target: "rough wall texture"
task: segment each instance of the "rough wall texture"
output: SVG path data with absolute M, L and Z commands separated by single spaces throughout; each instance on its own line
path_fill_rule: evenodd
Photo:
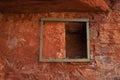
M 42 54 L 42 58 L 47 58 L 48 59 L 53 58 L 51 59 L 60 58 L 65 58 L 66 57 L 65 52 L 65 30 L 64 23 L 62 22 L 46 22 L 44 23 L 43 34 L 43 38 L 42 45 L 43 43 L 42 50 L 43 48 Z
M 70 13 L 55 13 L 29 14 L 0 14 L 0 80 L 120 80 L 120 6 L 119 8 L 120 3 L 116 3 L 116 6 L 113 7 L 114 10 L 107 14 L 101 13 L 76 13 L 78 12 Z M 40 44 L 39 40 L 40 36 L 40 24 L 39 20 L 43 17 L 47 17 L 66 18 L 89 18 L 90 20 L 90 41 L 91 41 L 90 45 L 91 55 L 91 59 L 90 63 L 45 63 L 39 62 L 39 52 Z

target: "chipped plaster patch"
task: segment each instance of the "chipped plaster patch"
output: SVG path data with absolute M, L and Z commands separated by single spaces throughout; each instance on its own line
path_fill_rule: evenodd
M 9 40 L 8 39 L 7 44 L 9 49 L 12 49 L 16 47 L 18 43 L 17 39 L 15 38 L 13 38 Z

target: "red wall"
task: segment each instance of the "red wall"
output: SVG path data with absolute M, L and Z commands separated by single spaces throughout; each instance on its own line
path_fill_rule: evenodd
M 116 4 L 113 8 L 113 10 L 108 13 L 86 13 L 88 12 L 82 13 L 75 12 L 69 13 L 45 13 L 15 14 L 0 14 L 0 80 L 119 80 L 120 78 L 120 6 L 119 8 L 120 3 L 116 3 Z M 90 20 L 90 45 L 91 59 L 90 63 L 45 63 L 39 62 L 39 58 L 40 40 L 40 21 L 38 21 L 42 18 L 48 18 L 46 17 L 63 18 L 89 18 Z
M 43 50 L 42 53 L 42 58 L 46 59 L 44 58 L 51 59 L 49 58 L 55 59 L 56 58 L 60 59 L 61 58 L 65 58 L 66 57 L 65 52 L 65 30 L 64 23 L 62 22 L 45 22 L 43 28 L 43 38 L 42 45 L 43 43 L 42 50 Z

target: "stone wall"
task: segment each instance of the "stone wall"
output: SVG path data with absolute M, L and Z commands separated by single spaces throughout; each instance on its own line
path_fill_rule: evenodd
M 15 14 L 0 14 L 0 80 L 120 80 L 120 3 L 116 3 L 116 4 L 113 8 L 109 13 L 86 13 L 88 12 L 82 13 L 76 12 L 66 13 L 68 12 L 60 13 L 45 13 Z M 47 63 L 39 62 L 40 34 L 40 19 L 43 18 L 48 18 L 46 17 L 59 18 L 89 18 L 90 20 L 90 45 L 91 59 L 90 63 Z

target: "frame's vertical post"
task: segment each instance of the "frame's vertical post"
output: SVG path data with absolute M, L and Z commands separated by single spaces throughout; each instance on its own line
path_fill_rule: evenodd
M 43 40 L 43 21 L 41 20 L 40 24 L 41 22 L 40 30 L 40 52 L 39 61 L 42 61 L 42 52 Z
M 86 23 L 86 27 L 87 35 L 86 33 L 87 39 L 87 57 L 89 61 L 90 59 L 90 39 L 89 26 L 89 21 L 87 21 Z

